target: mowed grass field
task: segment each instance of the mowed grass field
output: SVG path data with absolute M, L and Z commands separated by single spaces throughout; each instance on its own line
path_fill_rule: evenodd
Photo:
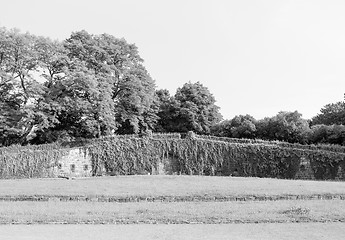
M 79 226 L 84 234 L 101 229 L 104 224 L 110 225 L 106 233 L 102 231 L 91 239 L 104 239 L 111 229 L 118 229 L 117 236 L 110 239 L 182 239 L 168 229 L 162 226 L 173 226 L 179 231 L 187 231 L 185 226 L 190 226 L 189 233 L 195 232 L 195 236 L 209 236 L 209 238 L 192 238 L 191 234 L 187 239 L 265 239 L 269 238 L 280 239 L 345 239 L 345 182 L 288 180 L 256 178 L 193 176 L 115 176 L 69 180 L 65 179 L 28 179 L 0 180 L 0 217 L 0 239 L 21 239 L 14 229 L 21 229 L 33 238 L 22 239 L 34 239 L 37 232 L 45 233 L 54 226 L 62 231 L 74 235 L 74 229 L 66 226 Z M 118 227 L 127 225 L 138 226 L 137 234 L 144 229 L 155 232 L 151 226 L 158 224 L 161 232 L 154 237 L 134 238 L 135 232 L 130 236 L 124 228 Z M 126 197 L 138 197 L 141 201 L 118 202 L 98 200 L 96 196 L 105 196 L 117 198 Z M 90 201 L 55 197 L 57 196 L 87 196 Z M 30 200 L 30 196 L 48 196 L 46 200 L 42 201 Z M 204 235 L 201 225 L 211 229 Z M 266 198 L 246 198 L 246 196 L 266 196 Z M 297 196 L 290 199 L 279 198 L 279 196 Z M 325 197 L 308 198 L 308 196 L 335 196 L 330 198 Z M 252 229 L 262 229 L 256 231 L 260 235 L 255 236 L 255 231 L 249 234 Z M 169 202 L 161 199 L 170 195 Z M 280 229 L 280 235 L 271 229 Z M 236 233 L 238 233 L 230 238 L 231 232 Z M 49 238 L 53 239 L 69 239 L 67 238 Z M 243 235 L 237 232 L 244 230 Z M 121 234 L 129 237 L 121 238 Z M 170 234 L 168 238 L 163 233 Z M 244 238 L 234 238 L 241 235 Z M 179 197 L 175 202 L 174 197 Z M 210 235 L 213 230 L 215 235 Z M 85 237 L 79 239 L 89 239 Z M 301 232 L 305 231 L 304 236 Z
M 138 176 L 127 176 L 105 177 L 85 178 L 72 180 L 62 179 L 28 179 L 0 180 L 0 196 L 16 196 L 25 195 L 29 196 L 38 195 L 45 195 L 52 196 L 56 195 L 67 196 L 116 196 L 120 197 L 135 196 L 148 196 L 152 197 L 165 196 L 236 196 L 254 195 L 263 196 L 288 195 L 340 194 L 345 194 L 345 182 L 317 181 L 292 180 L 257 178 L 201 176 L 153 175 L 150 176 L 144 175 Z
M 271 223 L 326 222 L 345 222 L 345 200 L 282 200 L 280 201 L 264 201 L 256 202 L 252 201 L 244 202 L 140 202 L 120 203 L 96 202 L 0 202 L 0 223 L 4 224 L 8 223 L 17 224 L 40 224 L 44 223 L 63 224 L 198 224 L 243 223 Z

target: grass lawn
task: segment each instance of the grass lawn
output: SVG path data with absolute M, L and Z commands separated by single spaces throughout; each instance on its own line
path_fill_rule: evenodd
M 13 240 L 78 239 L 82 240 L 101 239 L 151 239 L 254 239 L 345 239 L 345 200 L 336 199 L 328 200 L 302 200 L 252 201 L 203 201 L 207 198 L 194 198 L 190 201 L 183 202 L 147 201 L 133 202 L 61 201 L 57 198 L 49 198 L 49 201 L 0 201 L 0 239 Z M 70 180 L 62 179 L 34 179 L 0 180 L 0 196 L 98 196 L 132 197 L 189 196 L 265 196 L 300 195 L 306 196 L 315 195 L 345 195 L 345 182 L 288 180 L 249 178 L 193 176 L 118 176 Z
M 239 202 L 150 202 L 126 203 L 92 202 L 0 202 L 0 224 L 16 223 L 23 224 L 58 223 L 77 224 L 75 223 L 109 224 L 113 223 L 128 224 L 146 223 L 147 224 L 161 224 L 220 223 L 232 223 L 303 222 L 345 222 L 345 209 L 343 200 L 281 200 L 283 201 Z
M 117 176 L 115 177 L 108 177 L 88 178 L 71 180 L 63 179 L 28 179 L 0 180 L 0 196 L 39 195 L 46 195 L 50 196 L 57 195 L 67 196 L 84 195 L 117 196 L 121 197 L 126 196 L 148 196 L 152 197 L 163 196 L 232 196 L 255 195 L 264 195 L 268 196 L 279 195 L 302 195 L 325 194 L 345 194 L 345 182 L 319 181 L 288 180 L 276 179 L 254 178 L 224 177 L 196 176 Z

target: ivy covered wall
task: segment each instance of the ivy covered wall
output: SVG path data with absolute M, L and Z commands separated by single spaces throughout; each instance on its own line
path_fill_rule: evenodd
M 21 178 L 44 177 L 81 177 L 103 175 L 165 174 L 205 175 L 284 178 L 289 179 L 345 180 L 345 147 L 326 145 L 305 145 L 266 141 L 210 137 L 197 135 L 190 133 L 185 135 L 175 134 L 146 134 L 142 136 L 136 135 L 116 136 L 84 142 L 78 148 L 68 148 L 74 144 L 56 145 L 45 145 L 21 147 L 0 148 L 0 178 Z

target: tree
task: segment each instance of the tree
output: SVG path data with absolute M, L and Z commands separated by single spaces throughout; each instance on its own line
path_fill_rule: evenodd
M 111 92 L 111 100 L 114 106 L 112 111 L 108 114 L 115 114 L 113 120 L 107 123 L 112 125 L 104 126 L 104 129 L 116 131 L 119 133 L 126 133 L 139 132 L 141 129 L 152 128 L 152 122 L 155 122 L 156 117 L 151 108 L 154 97 L 154 82 L 143 65 L 143 61 L 138 52 L 137 47 L 133 44 L 129 44 L 123 39 L 118 39 L 108 34 L 96 35 L 91 35 L 84 31 L 72 33 L 70 38 L 66 40 L 64 46 L 69 51 L 68 55 L 71 60 L 77 59 L 84 63 L 87 69 L 91 70 L 94 74 L 98 82 L 107 82 L 106 84 L 110 86 Z
M 145 68 L 135 45 L 129 44 L 123 39 L 118 39 L 108 34 L 92 35 L 85 31 L 75 32 L 64 42 L 53 41 L 47 38 L 34 36 L 28 33 L 23 34 L 16 30 L 7 30 L 1 27 L 0 34 L 0 144 L 23 143 L 30 141 L 36 143 L 52 142 L 64 137 L 71 139 L 78 137 L 98 137 L 116 132 L 121 133 L 132 133 L 154 128 L 158 118 L 157 114 L 158 108 L 154 101 L 154 82 Z
M 138 132 L 142 130 L 153 128 L 157 117 L 153 106 L 154 82 L 146 70 L 135 46 L 127 43 L 124 39 L 118 39 L 108 34 L 92 35 L 84 31 L 71 33 L 70 38 L 63 42 L 62 49 L 58 48 L 54 57 L 50 58 L 51 54 L 46 55 L 43 66 L 46 70 L 47 87 L 51 88 L 49 103 L 55 103 L 55 105 L 48 104 L 51 109 L 58 105 L 57 114 L 58 123 L 51 130 L 48 137 L 53 140 L 61 135 L 66 136 L 88 138 L 111 134 L 115 132 L 120 134 Z M 41 132 L 40 138 L 47 142 L 47 137 Z
M 159 118 L 155 127 L 155 131 L 160 132 L 172 132 L 177 129 L 176 128 L 175 120 L 177 117 L 178 113 L 178 109 L 176 100 L 172 97 L 167 89 L 160 89 L 155 92 L 156 99 L 158 108 L 157 114 Z
M 198 83 L 186 83 L 182 88 L 178 88 L 174 98 L 176 102 L 174 105 L 174 109 L 172 109 L 172 118 L 174 122 L 171 131 L 180 132 L 193 131 L 200 134 L 209 134 L 211 126 L 219 122 L 223 118 L 219 112 L 219 107 L 215 105 L 215 99 L 208 89 L 201 84 L 202 83 L 196 82 Z
M 59 129 L 67 131 L 74 137 L 97 137 L 111 131 L 111 127 L 115 127 L 113 109 L 113 103 L 111 100 L 111 88 L 109 83 L 104 79 L 100 80 L 101 76 L 96 77 L 92 71 L 88 69 L 80 62 L 79 62 L 73 66 L 69 66 L 70 70 L 65 73 L 65 77 L 54 85 L 52 89 L 51 99 L 58 104 L 59 108 L 58 117 L 59 123 L 52 129 Z
M 216 125 L 211 126 L 211 134 L 215 136 L 226 137 L 232 137 L 231 130 L 231 120 L 225 120 L 220 122 L 215 124 Z
M 308 135 L 310 130 L 308 121 L 302 118 L 302 114 L 298 113 L 297 111 L 293 112 L 285 112 L 281 111 L 275 116 L 271 118 L 266 118 L 258 122 L 257 127 L 257 134 L 258 138 L 269 140 L 276 140 L 285 141 L 293 143 L 306 143 L 308 140 Z
M 335 124 L 340 125 L 345 125 L 345 102 L 336 102 L 338 103 L 333 103 L 325 105 L 320 111 L 320 112 L 322 112 L 312 119 L 312 125 L 320 124 L 331 125 Z
M 20 137 L 19 129 L 16 129 L 17 122 L 21 119 L 20 107 L 22 103 L 21 102 L 21 98 L 17 94 L 11 93 L 14 91 L 14 87 L 12 83 L 7 80 L 8 76 L 3 72 L 0 71 L 0 146 L 5 145 L 9 145 L 13 142 L 15 142 L 16 138 Z
M 219 136 L 225 137 L 240 138 L 255 138 L 256 134 L 256 121 L 252 116 L 248 115 L 239 115 L 230 120 L 226 120 L 218 124 L 214 125 L 211 129 L 212 134 Z
M 309 142 L 313 144 L 324 143 L 336 144 L 343 145 L 345 144 L 345 126 L 343 125 L 329 125 L 319 124 L 317 125 L 313 125 L 310 132 L 309 137 Z
M 37 49 L 37 38 L 29 33 L 22 34 L 17 30 L 7 30 L 3 27 L 0 31 L 0 87 L 1 97 L 0 101 L 2 110 L 0 116 L 1 122 L 0 135 L 2 135 L 2 144 L 21 143 L 26 142 L 37 125 L 42 122 L 44 115 L 36 108 L 36 104 L 42 93 L 42 85 L 35 79 L 34 75 L 37 71 L 39 64 Z M 10 142 L 4 143 L 4 141 L 8 141 L 11 138 Z
M 255 138 L 256 132 L 256 121 L 252 116 L 248 115 L 240 115 L 234 117 L 231 122 L 231 133 L 232 137 L 237 138 Z

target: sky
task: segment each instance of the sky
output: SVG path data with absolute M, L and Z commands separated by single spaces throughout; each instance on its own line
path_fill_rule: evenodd
M 25 32 L 60 40 L 67 39 L 73 31 L 85 30 L 91 34 L 107 33 L 119 38 L 123 38 L 137 46 L 145 66 L 156 83 L 158 89 L 168 89 L 173 96 L 177 88 L 188 82 L 199 82 L 209 89 L 215 98 L 224 119 L 230 119 L 237 115 L 249 114 L 258 120 L 267 117 L 271 117 L 282 111 L 298 111 L 306 120 L 316 116 L 326 104 L 343 101 L 345 90 L 345 0 L 161 0 L 18 0 L 0 0 L 0 27 L 17 28 Z

